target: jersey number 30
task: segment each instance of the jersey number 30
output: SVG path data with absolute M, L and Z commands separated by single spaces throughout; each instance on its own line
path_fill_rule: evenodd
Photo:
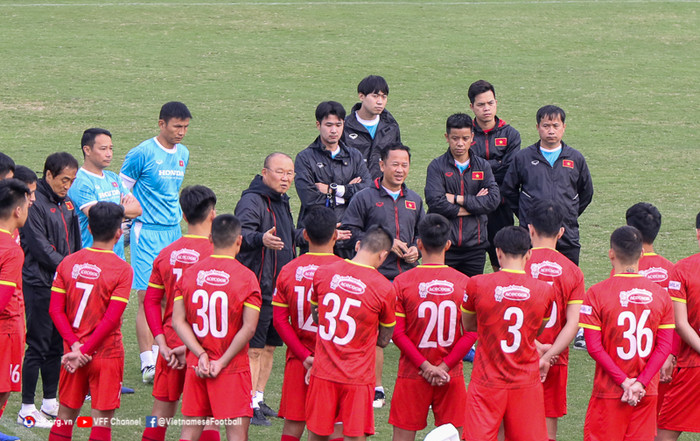
M 202 338 L 209 334 L 216 338 L 222 338 L 226 336 L 228 332 L 228 296 L 222 291 L 216 291 L 210 295 L 205 289 L 198 289 L 193 294 L 192 303 L 197 304 L 201 301 L 201 307 L 198 307 L 196 313 L 202 323 L 201 328 L 198 323 L 192 323 L 192 329 L 196 336 Z M 219 303 L 219 314 L 217 314 L 217 303 Z

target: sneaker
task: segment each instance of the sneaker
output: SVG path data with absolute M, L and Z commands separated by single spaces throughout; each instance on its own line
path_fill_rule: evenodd
M 580 350 L 587 350 L 585 339 L 583 335 L 579 336 L 576 336 L 574 340 L 574 348 Z
M 383 408 L 386 402 L 385 393 L 379 390 L 375 390 L 373 405 L 374 408 Z
M 15 436 L 5 434 L 1 432 L 0 433 L 0 441 L 20 441 L 20 438 L 19 438 Z
M 136 391 L 132 388 L 127 387 L 123 386 L 121 388 L 121 394 L 134 394 L 135 392 Z
M 52 419 L 56 419 L 58 412 L 59 406 L 58 401 L 55 405 L 49 408 L 44 407 L 44 405 L 41 406 L 40 411 L 45 417 Z
M 261 426 L 271 426 L 272 424 L 265 416 L 261 408 L 254 408 L 254 414 L 250 422 L 252 425 Z
M 35 409 L 30 414 L 24 415 L 19 411 L 17 419 L 17 423 L 24 426 L 28 428 L 36 427 L 37 428 L 44 428 L 49 429 L 53 426 L 53 422 L 48 420 L 42 413 Z
M 463 359 L 463 361 L 469 362 L 473 362 L 475 354 L 475 351 L 473 347 Z
M 152 384 L 155 376 L 155 367 L 154 365 L 150 365 L 141 369 L 143 383 L 148 384 Z
M 261 401 L 259 404 L 259 406 L 262 412 L 265 417 L 278 417 L 278 415 L 276 411 L 275 411 L 271 408 L 265 403 Z

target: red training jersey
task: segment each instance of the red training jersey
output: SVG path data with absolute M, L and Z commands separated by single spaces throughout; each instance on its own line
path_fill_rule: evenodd
M 259 284 L 255 274 L 231 256 L 213 255 L 193 265 L 185 271 L 184 276 L 178 284 L 174 301 L 184 301 L 186 318 L 199 342 L 211 360 L 218 360 L 229 347 L 233 339 L 243 326 L 243 307 L 249 307 L 259 311 L 262 304 L 262 299 Z M 250 369 L 248 355 L 248 343 L 233 358 L 221 373 L 233 373 L 244 372 Z M 197 358 L 188 351 L 188 365 L 197 365 Z
M 580 326 L 601 332 L 603 349 L 611 356 L 614 363 L 630 378 L 635 378 L 641 373 L 656 345 L 657 329 L 675 328 L 673 311 L 670 296 L 663 288 L 639 274 L 620 273 L 592 286 L 587 292 L 581 309 Z M 600 365 L 596 364 L 592 396 L 620 399 L 621 393 L 620 385 L 615 382 Z M 646 387 L 646 395 L 657 395 L 658 372 Z
M 310 302 L 314 275 L 320 266 L 340 261 L 341 258 L 333 254 L 311 253 L 306 253 L 296 258 L 284 266 L 277 277 L 277 286 L 273 296 L 272 306 L 288 308 L 292 327 L 302 344 L 313 353 L 315 349 L 317 332 L 317 326 L 312 319 Z M 286 355 L 287 360 L 296 358 L 289 348 Z
M 556 300 L 552 306 L 552 312 L 543 332 L 537 337 L 538 341 L 544 344 L 552 344 L 555 340 L 567 322 L 567 307 L 572 304 L 582 304 L 585 292 L 584 276 L 580 268 L 565 256 L 554 249 L 548 248 L 533 248 L 531 257 L 524 270 L 534 278 L 546 282 L 554 287 L 556 291 Z M 569 350 L 567 347 L 560 355 L 556 364 L 568 365 Z
M 51 291 L 65 293 L 65 312 L 73 332 L 81 343 L 85 343 L 101 322 L 107 309 L 109 302 L 114 300 L 127 303 L 130 295 L 133 273 L 132 267 L 112 251 L 88 247 L 67 256 L 58 266 Z M 106 337 L 93 356 L 93 358 L 115 358 L 124 356 L 120 325 Z M 68 344 L 64 342 L 65 352 L 71 351 Z
M 644 253 L 639 261 L 638 268 L 638 273 L 660 285 L 660 286 L 668 290 L 669 276 L 674 265 L 671 261 L 655 253 Z M 611 269 L 610 276 L 614 275 L 614 269 Z
M 469 278 L 463 274 L 445 265 L 420 265 L 397 276 L 394 280 L 394 286 L 396 293 L 396 316 L 406 317 L 406 335 L 426 359 L 433 365 L 439 365 L 452 350 L 462 334 L 461 314 L 459 308 L 464 296 Z M 416 366 L 402 353 L 399 362 L 398 376 L 408 378 L 422 378 Z M 450 370 L 450 377 L 463 377 L 461 361 Z
M 390 327 L 395 325 L 395 292 L 392 284 L 374 268 L 347 260 L 317 268 L 314 279 L 311 303 L 318 306 L 319 326 L 312 375 L 326 380 L 344 384 L 375 385 L 375 350 L 380 326 Z
M 169 347 L 174 348 L 183 344 L 172 326 L 172 313 L 176 284 L 180 279 L 185 269 L 198 262 L 202 259 L 211 255 L 213 246 L 208 237 L 192 235 L 185 235 L 161 251 L 153 263 L 153 270 L 148 285 L 154 288 L 164 290 L 166 299 L 163 317 L 163 333 Z
M 12 288 L 14 291 L 5 307 L 0 313 L 0 333 L 7 334 L 20 334 L 24 335 L 25 331 L 24 308 L 25 310 L 22 289 L 22 268 L 24 261 L 24 254 L 22 249 L 9 231 L 0 229 L 0 286 L 6 286 Z
M 547 283 L 534 279 L 523 271 L 504 269 L 495 273 L 480 275 L 470 278 L 467 288 L 467 292 L 462 303 L 462 311 L 467 314 L 476 314 L 478 341 L 471 381 L 484 386 L 502 389 L 511 389 L 528 387 L 539 383 L 539 356 L 536 349 L 535 341 L 538 332 L 551 313 L 556 296 L 554 288 Z
M 672 300 L 676 302 L 685 303 L 687 308 L 687 317 L 689 325 L 697 332 L 700 330 L 700 254 L 696 254 L 679 261 L 673 268 L 671 272 L 668 290 Z M 696 367 L 700 366 L 700 354 L 694 350 L 686 343 L 682 340 L 680 349 L 677 360 L 680 367 Z

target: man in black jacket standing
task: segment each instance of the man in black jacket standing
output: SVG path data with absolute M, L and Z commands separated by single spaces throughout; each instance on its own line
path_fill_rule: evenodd
M 594 191 L 591 176 L 584 157 L 580 152 L 565 144 L 562 139 L 566 127 L 565 120 L 565 112 L 557 106 L 548 105 L 539 109 L 536 116 L 540 141 L 518 152 L 508 170 L 503 183 L 503 195 L 514 212 L 518 216 L 520 225 L 525 227 L 529 224 L 527 214 L 535 201 L 543 199 L 552 200 L 560 204 L 565 213 L 564 222 L 565 232 L 557 244 L 557 249 L 577 265 L 579 264 L 580 247 L 578 218 L 592 201 Z
M 70 153 L 52 153 L 46 159 L 43 172 L 44 177 L 37 182 L 36 200 L 29 209 L 27 222 L 20 230 L 20 237 L 25 256 L 23 271 L 23 287 L 27 324 L 26 349 L 22 372 L 22 405 L 17 422 L 22 423 L 26 417 L 34 418 L 35 427 L 50 428 L 52 424 L 46 417 L 56 418 L 58 408 L 56 400 L 63 349 L 63 339 L 57 331 L 49 314 L 52 281 L 58 264 L 68 255 L 81 249 L 81 235 L 79 222 L 75 207 L 67 194 L 76 176 L 80 164 Z M 43 386 L 43 401 L 39 411 L 35 406 L 34 399 L 39 373 L 41 373 Z
M 252 401 L 254 413 L 251 423 L 255 425 L 272 425 L 265 416 L 277 416 L 263 401 L 264 389 L 272 369 L 274 348 L 282 345 L 282 340 L 272 324 L 273 310 L 271 303 L 278 275 L 283 266 L 295 258 L 295 230 L 287 193 L 291 187 L 295 173 L 294 163 L 290 157 L 283 153 L 272 153 L 265 158 L 264 165 L 260 175 L 256 175 L 248 189 L 244 191 L 235 209 L 235 215 L 241 222 L 242 245 L 237 259 L 256 274 L 259 281 L 263 300 L 256 332 L 250 343 L 249 353 L 253 391 Z

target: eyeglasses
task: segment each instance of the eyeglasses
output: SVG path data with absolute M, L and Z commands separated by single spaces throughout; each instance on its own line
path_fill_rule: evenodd
M 289 179 L 294 179 L 294 178 L 296 174 L 294 171 L 287 171 L 280 169 L 272 170 L 274 169 L 267 168 L 265 169 L 269 170 L 281 178 L 286 177 Z

